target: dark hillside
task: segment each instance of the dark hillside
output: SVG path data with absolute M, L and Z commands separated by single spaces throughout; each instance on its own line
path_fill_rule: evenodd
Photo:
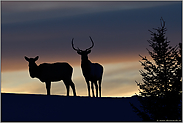
M 100 98 L 80 97 L 74 97 L 72 96 L 70 97 L 54 95 L 47 96 L 47 95 L 22 94 L 17 94 L 3 93 L 1 95 L 1 121 L 141 121 L 141 119 L 133 112 L 132 108 L 129 103 L 130 102 L 131 102 L 137 106 L 139 106 L 139 103 L 136 97 L 120 98 L 116 98 L 104 97 Z

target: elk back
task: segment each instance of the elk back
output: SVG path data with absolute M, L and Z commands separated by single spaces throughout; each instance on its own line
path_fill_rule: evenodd
M 65 79 L 71 79 L 72 74 L 72 70 L 73 70 L 71 66 L 67 63 L 58 63 L 60 62 L 51 64 L 45 63 L 41 64 L 38 66 L 39 70 L 39 77 L 38 77 L 42 82 L 53 81 L 59 81 Z

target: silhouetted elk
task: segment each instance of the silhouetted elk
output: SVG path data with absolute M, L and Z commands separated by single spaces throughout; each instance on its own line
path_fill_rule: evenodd
M 39 66 L 34 62 L 38 60 L 39 56 L 38 56 L 34 58 L 29 58 L 25 56 L 25 58 L 29 63 L 29 72 L 31 77 L 34 78 L 36 77 L 37 78 L 42 82 L 45 82 L 47 91 L 47 95 L 50 95 L 51 82 L 53 82 L 63 80 L 64 83 L 66 87 L 67 91 L 67 96 L 69 96 L 69 91 L 70 85 L 73 91 L 74 96 L 76 96 L 75 86 L 71 79 L 72 75 L 73 69 L 69 64 L 64 62 L 61 63 L 59 62 L 51 64 L 47 63 L 40 64 Z
M 91 37 L 90 36 L 91 43 L 92 41 L 92 46 L 88 48 L 85 50 L 81 50 L 78 48 L 74 48 L 74 46 L 73 42 L 74 38 L 72 40 L 72 48 L 77 51 L 78 54 L 81 55 L 81 66 L 83 75 L 85 78 L 87 84 L 88 90 L 88 94 L 90 97 L 90 85 L 89 81 L 91 81 L 91 85 L 93 96 L 94 98 L 95 94 L 94 96 L 93 84 L 95 84 L 96 92 L 96 97 L 98 97 L 98 84 L 99 86 L 99 93 L 101 98 L 101 85 L 102 79 L 103 69 L 102 65 L 101 65 L 97 63 L 93 63 L 88 59 L 88 55 L 91 51 L 91 49 L 94 45 L 94 43 Z M 97 81 L 99 81 L 98 83 L 97 85 Z

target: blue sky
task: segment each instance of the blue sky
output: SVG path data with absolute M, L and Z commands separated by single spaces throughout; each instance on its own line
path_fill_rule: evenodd
M 37 79 L 32 79 L 28 74 L 28 63 L 24 60 L 24 56 L 33 57 L 39 55 L 40 57 L 37 63 L 49 62 L 66 61 L 74 68 L 73 79 L 74 82 L 79 95 L 87 95 L 86 84 L 82 75 L 80 67 L 80 56 L 71 48 L 71 41 L 74 37 L 75 46 L 84 49 L 90 46 L 91 44 L 89 36 L 93 38 L 95 45 L 89 55 L 89 59 L 93 62 L 97 62 L 103 65 L 105 70 L 103 80 L 103 96 L 129 96 L 139 92 L 134 80 L 141 81 L 141 77 L 138 71 L 143 68 L 140 65 L 139 61 L 140 59 L 139 54 L 148 56 L 146 48 L 150 49 L 147 40 L 149 40 L 151 36 L 149 31 L 160 26 L 160 19 L 162 16 L 166 23 L 167 31 L 166 35 L 171 42 L 170 45 L 174 46 L 175 45 L 182 41 L 182 1 L 167 2 L 161 2 L 157 1 L 153 2 L 126 2 L 122 1 L 118 2 L 58 2 L 1 2 L 2 7 L 1 12 L 2 41 L 1 45 L 2 49 L 2 73 L 1 90 L 4 92 L 31 93 L 46 93 L 45 85 Z M 52 94 L 66 94 L 65 86 L 61 83 L 52 83 Z

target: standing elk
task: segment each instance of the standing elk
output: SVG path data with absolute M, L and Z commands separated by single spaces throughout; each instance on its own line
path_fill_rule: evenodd
M 34 58 L 29 58 L 25 56 L 25 61 L 26 59 L 29 63 L 29 72 L 31 77 L 34 78 L 36 77 L 37 78 L 42 82 L 45 82 L 47 91 L 47 95 L 50 95 L 51 82 L 53 82 L 63 80 L 64 83 L 66 87 L 67 91 L 67 96 L 69 96 L 69 91 L 70 85 L 73 91 L 73 95 L 76 96 L 75 86 L 71 79 L 72 75 L 73 69 L 69 64 L 64 62 L 61 63 L 59 62 L 51 64 L 47 63 L 40 64 L 39 66 L 34 62 L 38 60 L 39 56 L 38 56 Z
M 101 65 L 97 63 L 93 63 L 88 59 L 88 55 L 91 51 L 91 49 L 94 45 L 94 43 L 91 37 L 90 36 L 91 43 L 92 41 L 92 46 L 88 48 L 85 50 L 81 50 L 78 48 L 74 48 L 74 42 L 73 44 L 74 37 L 72 40 L 72 48 L 77 51 L 78 54 L 81 55 L 81 66 L 83 75 L 87 84 L 88 90 L 88 96 L 90 96 L 90 85 L 89 81 L 91 81 L 91 90 L 92 88 L 93 97 L 95 96 L 94 93 L 93 84 L 95 84 L 96 93 L 96 97 L 98 97 L 98 86 L 99 84 L 99 93 L 100 95 L 99 96 L 101 97 L 101 85 L 103 72 L 103 68 L 102 65 Z M 98 84 L 97 83 L 98 80 Z

